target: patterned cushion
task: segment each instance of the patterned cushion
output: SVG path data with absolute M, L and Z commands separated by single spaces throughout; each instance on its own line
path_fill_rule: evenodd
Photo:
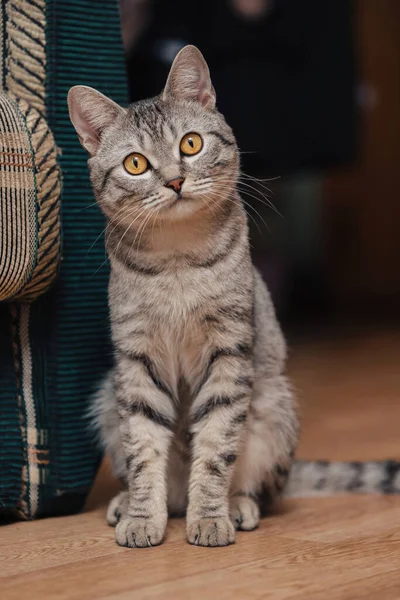
M 13 164 L 0 166 L 0 184 L 3 197 L 13 194 L 8 204 L 1 202 L 1 226 L 9 229 L 5 243 L 0 235 L 1 265 L 6 262 L 15 277 L 2 295 L 13 300 L 0 305 L 0 511 L 25 519 L 55 514 L 71 513 L 81 508 L 90 489 L 101 457 L 85 418 L 91 393 L 111 362 L 107 298 L 108 266 L 105 260 L 103 234 L 104 220 L 93 198 L 86 163 L 87 158 L 69 121 L 66 97 L 70 86 L 80 83 L 95 87 L 122 104 L 128 99 L 117 0 L 67 0 L 13 0 L 0 3 L 0 48 L 1 131 L 15 131 L 15 143 L 3 138 L 2 145 L 23 160 L 18 167 L 16 156 L 12 156 Z M 62 225 L 62 249 L 60 262 L 60 240 L 59 219 Z M 7 267 L 0 271 L 0 289 Z M 60 168 L 62 172 L 61 202 L 60 197 Z
M 60 209 L 59 205 L 61 185 L 60 171 L 57 161 L 57 155 L 54 139 L 43 116 L 23 99 L 13 100 L 8 95 L 0 91 L 0 288 L 0 301 L 13 299 L 26 300 L 33 300 L 49 288 L 57 272 L 60 249 Z
M 0 91 L 0 249 L 0 300 L 5 300 L 16 296 L 30 279 L 35 265 L 37 240 L 36 213 L 36 184 L 34 166 L 34 157 L 26 122 L 16 103 L 9 99 L 7 95 Z
M 61 180 L 55 143 L 45 118 L 46 111 L 45 98 L 46 94 L 45 1 L 14 0 L 3 4 L 0 15 L 1 29 L 5 43 L 1 44 L 5 52 L 1 68 L 5 91 L 0 93 L 0 245 L 0 301 L 13 299 L 32 300 L 48 289 L 57 274 L 60 249 L 60 202 Z

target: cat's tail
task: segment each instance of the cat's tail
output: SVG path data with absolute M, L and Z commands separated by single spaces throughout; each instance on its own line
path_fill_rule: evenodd
M 293 463 L 285 490 L 285 496 L 296 497 L 325 496 L 350 493 L 359 494 L 400 494 L 400 461 L 390 460 L 367 462 L 340 462 L 318 461 L 306 461 L 300 460 Z

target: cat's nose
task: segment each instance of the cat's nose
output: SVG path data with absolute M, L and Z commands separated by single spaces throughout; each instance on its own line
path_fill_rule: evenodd
M 181 177 L 177 177 L 170 180 L 166 183 L 165 182 L 165 187 L 172 189 L 178 194 L 181 192 L 181 189 L 185 179 Z

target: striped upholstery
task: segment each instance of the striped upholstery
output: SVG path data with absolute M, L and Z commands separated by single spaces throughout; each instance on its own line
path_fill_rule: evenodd
M 46 0 L 12 0 L 2 5 L 2 47 L 5 52 L 3 70 L 3 91 L 0 96 L 1 125 L 0 132 L 0 228 L 0 300 L 33 300 L 48 289 L 56 276 L 60 251 L 60 234 L 59 205 L 61 186 L 60 170 L 57 161 L 57 150 L 46 120 L 46 38 L 45 34 L 46 14 Z
M 46 113 L 46 35 L 45 31 L 46 19 L 46 0 L 9 0 L 5 5 L 6 33 L 6 55 L 5 60 L 6 64 L 5 87 L 14 97 L 27 99 L 30 105 L 42 114 Z
M 127 95 L 117 0 L 67 0 L 8 0 L 7 11 L 14 9 L 13 19 L 6 19 L 19 32 L 31 34 L 32 39 L 20 43 L 19 33 L 6 47 L 5 68 L 2 78 L 7 94 L 24 118 L 32 144 L 36 187 L 37 227 L 44 232 L 45 241 L 38 238 L 36 261 L 22 301 L 0 306 L 0 360 L 4 368 L 0 373 L 0 438 L 7 441 L 0 445 L 0 511 L 10 511 L 21 518 L 30 518 L 52 514 L 70 513 L 80 509 L 92 484 L 100 456 L 85 418 L 89 396 L 111 362 L 107 300 L 108 267 L 105 259 L 102 235 L 104 224 L 103 217 L 94 202 L 86 164 L 87 158 L 69 121 L 66 98 L 69 87 L 80 82 L 95 87 L 122 103 L 126 102 Z M 39 264 L 57 265 L 57 245 L 58 209 L 60 209 L 63 236 L 62 257 L 55 282 L 49 291 L 32 301 L 37 292 L 33 281 L 49 283 L 44 273 L 37 270 Z M 59 166 L 62 172 L 61 204 L 49 202 L 50 195 L 59 193 Z M 16 48 L 22 53 L 11 57 L 6 53 Z M 29 67 L 29 77 L 22 79 L 23 67 Z M 38 91 L 38 84 L 44 77 L 44 87 Z M 34 18 L 34 26 L 29 30 L 27 23 Z M 37 50 L 44 49 L 44 58 Z

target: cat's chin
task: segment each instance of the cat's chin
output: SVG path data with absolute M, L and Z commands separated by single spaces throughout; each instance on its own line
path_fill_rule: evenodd
M 169 203 L 165 205 L 160 213 L 164 219 L 173 221 L 174 220 L 185 218 L 189 217 L 199 211 L 202 205 L 200 199 L 194 197 L 188 194 L 185 194 L 180 197 L 172 199 Z

